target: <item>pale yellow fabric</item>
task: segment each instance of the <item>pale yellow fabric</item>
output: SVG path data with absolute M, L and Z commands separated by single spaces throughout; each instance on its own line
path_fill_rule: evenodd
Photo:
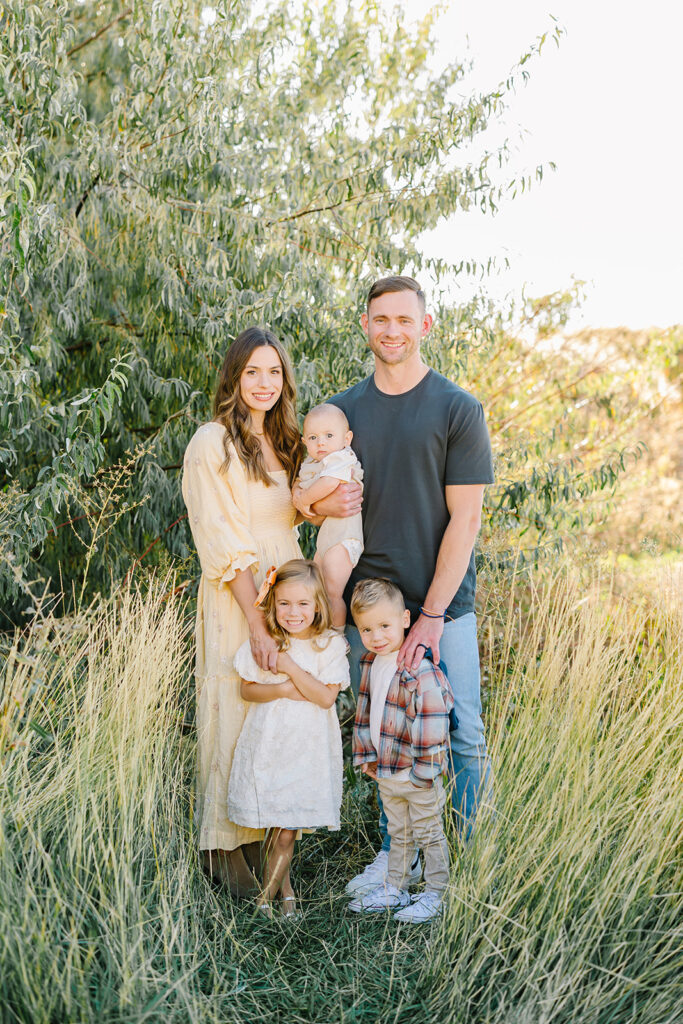
M 286 472 L 271 473 L 274 483 L 270 486 L 249 479 L 234 451 L 227 472 L 220 472 L 226 454 L 223 446 L 224 428 L 215 422 L 200 427 L 189 443 L 185 455 L 182 488 L 190 525 L 202 568 L 197 605 L 196 640 L 197 739 L 198 745 L 197 817 L 199 829 L 199 848 L 232 850 L 245 843 L 261 839 L 265 831 L 238 826 L 227 819 L 227 791 L 234 750 L 249 706 L 239 696 L 239 679 L 233 667 L 234 653 L 248 637 L 246 621 L 227 584 L 239 570 L 252 568 L 257 588 L 270 565 L 278 566 L 289 559 L 301 557 L 294 529 L 295 514 Z

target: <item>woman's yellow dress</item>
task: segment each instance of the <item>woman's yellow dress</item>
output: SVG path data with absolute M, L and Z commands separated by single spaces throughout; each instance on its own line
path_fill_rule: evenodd
M 301 557 L 294 528 L 295 514 L 286 471 L 271 472 L 272 486 L 249 479 L 234 450 L 227 471 L 220 471 L 226 457 L 223 442 L 225 429 L 214 421 L 198 428 L 185 452 L 182 490 L 202 571 L 197 603 L 196 645 L 197 740 L 198 746 L 197 811 L 200 850 L 232 850 L 243 844 L 264 838 L 264 831 L 235 825 L 227 817 L 227 793 L 233 753 L 249 706 L 241 699 L 239 678 L 233 668 L 233 656 L 249 635 L 246 620 L 228 585 L 239 570 L 252 569 L 257 589 L 270 565 L 278 566 L 289 559 Z

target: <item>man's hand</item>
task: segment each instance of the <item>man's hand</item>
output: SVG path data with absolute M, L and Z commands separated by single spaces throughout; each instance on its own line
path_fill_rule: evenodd
M 431 648 L 434 664 L 438 666 L 440 658 L 439 646 L 444 626 L 443 618 L 430 618 L 420 615 L 416 622 L 411 628 L 398 653 L 397 664 L 399 669 L 405 668 L 412 673 L 417 669 L 427 649 Z
M 347 483 L 341 482 L 336 489 L 328 496 L 314 503 L 312 510 L 316 516 L 339 518 L 349 517 L 360 512 L 362 505 L 362 488 L 358 483 L 352 482 Z
M 264 618 L 260 615 L 250 621 L 249 626 L 250 635 L 249 637 L 252 654 L 258 665 L 262 670 L 276 672 L 277 668 L 278 648 L 276 642 L 267 631 Z
M 377 781 L 377 760 L 372 762 L 366 762 L 361 765 L 361 772 L 367 775 L 374 780 Z

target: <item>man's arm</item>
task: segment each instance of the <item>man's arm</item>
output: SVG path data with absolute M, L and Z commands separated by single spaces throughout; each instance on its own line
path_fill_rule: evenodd
M 361 510 L 362 502 L 362 487 L 357 482 L 338 482 L 336 488 L 326 497 L 314 502 L 314 505 L 307 516 L 308 503 L 307 492 L 297 482 L 292 491 L 293 504 L 305 517 L 315 525 L 319 525 L 325 517 L 344 518 L 354 515 Z
M 444 624 L 442 614 L 449 605 L 465 576 L 474 544 L 481 525 L 481 510 L 485 485 L 448 485 L 445 489 L 445 496 L 450 518 L 440 546 L 434 576 L 423 602 L 423 608 L 439 616 L 432 619 L 421 614 L 410 630 L 398 653 L 398 666 L 412 672 L 416 670 L 424 654 L 425 648 L 431 648 L 434 664 L 439 663 L 439 646 Z
M 337 478 L 329 476 L 322 476 L 306 487 L 301 489 L 299 500 L 307 502 L 308 510 L 316 502 L 323 499 L 331 494 L 337 487 L 341 481 Z

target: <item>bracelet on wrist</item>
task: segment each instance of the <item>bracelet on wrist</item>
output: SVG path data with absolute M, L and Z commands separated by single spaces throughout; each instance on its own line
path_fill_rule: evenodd
M 441 613 L 434 612 L 424 608 L 425 607 L 420 607 L 420 614 L 427 618 L 440 619 L 444 619 L 446 614 L 445 611 Z

